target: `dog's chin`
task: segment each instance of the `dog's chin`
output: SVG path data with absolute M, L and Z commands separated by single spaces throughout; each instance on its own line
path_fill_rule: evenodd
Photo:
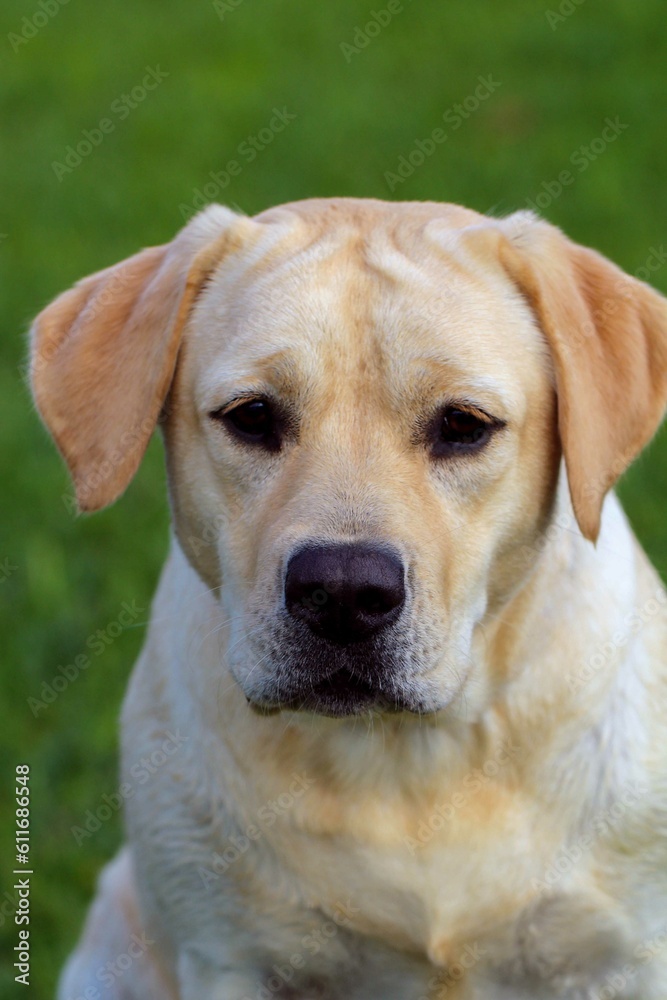
M 254 711 L 263 715 L 284 711 L 310 713 L 333 718 L 342 718 L 365 714 L 389 714 L 404 713 L 419 714 L 435 710 L 426 708 L 408 694 L 385 690 L 377 683 L 368 681 L 349 670 L 342 668 L 316 683 L 306 685 L 282 694 L 258 699 L 248 696 L 248 702 Z

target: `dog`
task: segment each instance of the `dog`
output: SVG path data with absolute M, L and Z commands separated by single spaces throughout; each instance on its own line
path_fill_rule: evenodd
M 122 793 L 126 803 L 126 844 L 104 872 L 82 936 L 60 979 L 61 1000 L 258 1000 L 271 997 L 341 1000 L 515 1000 L 530 998 L 667 998 L 667 595 L 613 496 L 613 484 L 656 432 L 667 404 L 667 303 L 656 291 L 525 210 L 497 220 L 454 205 L 345 199 L 299 201 L 247 218 L 214 204 L 189 221 L 174 240 L 85 279 L 45 308 L 32 328 L 32 383 L 36 404 L 70 471 L 80 511 L 95 511 L 117 500 L 135 473 L 156 424 L 164 437 L 173 525 L 172 545 L 122 713 Z M 153 761 L 148 781 L 136 778 L 145 757 Z

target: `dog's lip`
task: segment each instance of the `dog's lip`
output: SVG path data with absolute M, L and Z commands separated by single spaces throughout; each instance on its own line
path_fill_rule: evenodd
M 315 697 L 323 696 L 365 698 L 376 699 L 380 693 L 378 687 L 347 668 L 343 667 L 313 686 L 312 690 Z
M 255 709 L 264 714 L 269 714 L 280 710 L 309 712 L 332 717 L 344 717 L 371 711 L 393 712 L 400 711 L 410 711 L 410 707 L 395 697 L 392 697 L 377 684 L 365 679 L 355 672 L 346 667 L 342 667 L 312 685 L 305 686 L 298 693 L 278 700 L 270 705 L 252 705 Z

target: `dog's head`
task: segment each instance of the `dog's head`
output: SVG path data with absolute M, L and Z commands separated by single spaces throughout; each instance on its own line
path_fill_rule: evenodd
M 81 509 L 94 511 L 115 500 L 131 479 L 161 413 L 176 531 L 187 558 L 220 599 L 221 617 L 229 621 L 228 658 L 233 674 L 250 701 L 263 709 L 290 707 L 339 716 L 369 709 L 432 712 L 451 704 L 473 673 L 471 646 L 475 628 L 508 601 L 525 580 L 552 512 L 560 461 L 564 455 L 574 512 L 585 537 L 597 538 L 604 495 L 659 425 L 667 397 L 667 308 L 660 295 L 526 212 L 498 221 L 454 206 L 316 199 L 272 210 L 250 220 L 214 205 L 188 224 L 170 245 L 148 250 L 75 286 L 43 311 L 33 327 L 33 384 L 37 405 L 70 468 Z

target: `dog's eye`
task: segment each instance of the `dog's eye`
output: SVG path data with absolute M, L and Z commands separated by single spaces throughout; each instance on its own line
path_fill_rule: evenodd
M 260 399 L 251 399 L 217 411 L 211 414 L 212 418 L 221 422 L 235 435 L 245 441 L 275 448 L 279 446 L 276 430 L 276 423 L 270 402 Z
M 438 423 L 434 449 L 436 456 L 444 456 L 457 453 L 465 453 L 477 450 L 484 446 L 501 423 L 474 409 L 466 409 L 454 406 L 450 406 L 443 411 Z

